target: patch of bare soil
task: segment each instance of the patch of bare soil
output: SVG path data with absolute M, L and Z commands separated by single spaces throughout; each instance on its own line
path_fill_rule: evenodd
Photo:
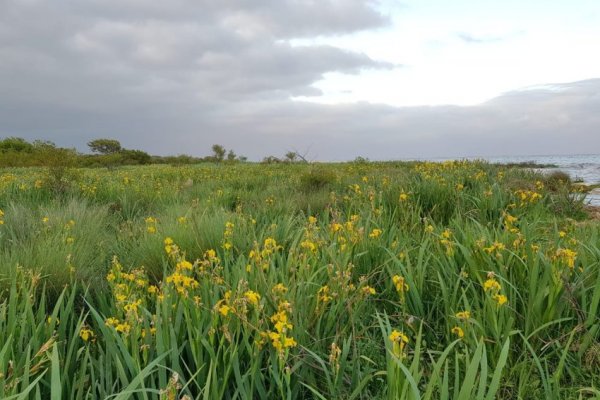
M 600 206 L 596 206 L 588 205 L 586 207 L 585 205 L 585 210 L 588 214 L 588 215 L 591 220 L 600 221 Z

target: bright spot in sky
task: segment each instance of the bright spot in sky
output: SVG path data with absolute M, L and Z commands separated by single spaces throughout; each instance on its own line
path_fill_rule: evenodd
M 375 60 L 393 63 L 396 68 L 363 71 L 355 76 L 331 72 L 313 86 L 324 92 L 322 96 L 294 98 L 298 100 L 330 104 L 362 101 L 402 106 L 451 104 L 456 105 L 472 105 L 484 102 L 503 93 L 540 84 L 570 82 L 598 77 L 600 73 L 600 1 L 577 0 L 565 1 L 483 1 L 411 0 L 399 5 L 393 1 L 385 1 L 380 4 L 381 9 L 390 16 L 391 24 L 388 28 L 344 36 L 293 40 L 293 45 L 328 44 L 364 53 Z

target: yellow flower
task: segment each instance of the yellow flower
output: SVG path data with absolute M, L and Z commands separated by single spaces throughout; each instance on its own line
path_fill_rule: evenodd
M 283 345 L 285 348 L 294 347 L 298 344 L 297 343 L 294 339 L 293 337 L 287 337 L 283 339 L 285 340 L 284 341 Z
M 268 332 L 268 335 L 271 340 L 273 347 L 279 351 L 282 351 L 281 336 L 281 335 L 275 332 Z
M 404 351 L 405 347 L 409 342 L 409 338 L 402 332 L 395 330 L 394 329 L 388 337 L 392 344 L 392 351 L 395 356 L 401 358 L 404 356 Z
M 174 255 L 178 250 L 177 244 L 176 246 L 173 241 L 170 237 L 166 237 L 164 240 L 164 242 L 165 248 L 164 246 L 165 252 L 169 255 Z
M 329 294 L 330 290 L 328 286 L 326 285 L 319 289 L 317 293 L 319 302 L 325 303 L 329 302 L 332 298 Z
M 288 322 L 288 318 L 286 310 L 290 309 L 291 305 L 287 302 L 281 302 L 278 307 L 279 311 L 271 316 L 270 320 L 274 325 L 276 332 L 268 331 L 265 333 L 261 333 L 261 336 L 266 336 L 270 339 L 273 346 L 279 353 L 283 353 L 284 349 L 297 346 L 297 344 L 293 337 L 287 336 L 287 333 L 293 328 L 292 324 Z
M 404 202 L 408 200 L 408 194 L 404 193 L 406 192 L 401 192 L 401 194 L 399 196 L 399 200 L 402 202 Z
M 463 338 L 464 336 L 464 332 L 462 328 L 458 326 L 456 326 L 451 329 L 451 331 L 452 333 L 457 335 L 459 338 Z
M 285 310 L 283 310 L 276 313 L 271 316 L 271 321 L 274 325 L 277 332 L 282 333 L 288 330 L 293 328 L 292 324 L 288 322 L 288 318 L 287 314 Z
M 263 244 L 264 249 L 269 250 L 276 250 L 280 248 L 280 246 L 278 246 L 276 241 L 274 238 L 268 237 L 264 240 L 264 246 Z
M 313 253 L 316 253 L 317 251 L 317 245 L 313 242 L 310 240 L 305 240 L 300 243 L 300 247 Z
M 187 220 L 188 219 L 184 216 L 180 216 L 182 217 L 178 217 L 177 220 L 178 223 L 183 225 L 186 224 Z
M 540 190 L 544 188 L 544 186 L 543 182 L 542 182 L 538 180 L 538 181 L 535 182 L 536 187 L 539 191 Z
M 133 313 L 137 313 L 138 307 L 141 305 L 142 301 L 143 300 L 138 300 L 129 303 L 124 306 L 123 309 L 126 313 L 133 312 Z
M 389 340 L 392 342 L 402 342 L 407 343 L 409 342 L 409 338 L 402 332 L 395 330 L 393 330 L 389 336 Z
M 375 228 L 377 229 L 373 229 L 371 233 L 369 235 L 370 238 L 377 238 L 381 235 L 382 231 L 383 230 L 379 229 Z
M 498 242 L 494 242 L 490 247 L 485 247 L 483 250 L 489 254 L 490 254 L 493 252 L 498 252 L 504 250 L 505 250 L 506 246 L 502 243 Z
M 131 327 L 128 323 L 125 322 L 117 324 L 115 328 L 117 332 L 119 332 L 127 334 L 130 332 L 131 328 Z
M 209 249 L 204 253 L 204 257 L 209 260 L 212 261 L 216 261 L 217 259 L 216 251 L 213 249 Z
M 504 305 L 507 301 L 507 297 L 505 295 L 499 294 L 497 294 L 493 296 L 493 298 L 497 303 L 500 306 Z
M 483 287 L 486 292 L 490 290 L 499 290 L 501 289 L 501 285 L 493 278 L 488 278 L 484 283 Z
M 157 232 L 156 225 L 157 221 L 158 220 L 152 217 L 146 217 L 145 220 L 147 231 L 148 233 L 153 234 Z
M 176 268 L 182 270 L 180 269 L 192 270 L 193 266 L 189 261 L 183 260 L 177 263 Z
M 392 280 L 397 292 L 400 294 L 402 294 L 407 291 L 409 290 L 409 286 L 405 282 L 405 281 L 404 277 L 397 275 L 392 276 Z
M 374 295 L 376 294 L 376 290 L 372 287 L 370 286 L 366 286 L 361 289 L 363 294 L 366 295 Z
M 249 290 L 244 293 L 244 297 L 248 300 L 248 302 L 256 306 L 259 304 L 260 298 L 261 296 L 257 293 L 251 290 Z
M 133 281 L 135 279 L 135 275 L 132 273 L 123 273 L 122 276 L 122 278 L 126 280 Z
M 575 265 L 575 262 L 577 257 L 577 253 L 574 251 L 570 249 L 564 248 L 559 248 L 556 252 L 556 258 L 560 259 L 565 262 L 568 266 L 569 268 L 573 269 Z
M 230 306 L 226 305 L 222 305 L 218 308 L 218 312 L 223 316 L 227 316 L 232 309 Z
M 334 233 L 341 231 L 343 229 L 343 225 L 342 225 L 338 223 L 332 223 L 330 227 L 331 231 Z
M 84 341 L 86 342 L 90 339 L 94 337 L 94 335 L 93 331 L 87 328 L 82 328 L 79 333 L 80 338 Z
M 272 293 L 276 295 L 279 294 L 283 294 L 287 292 L 288 290 L 286 286 L 281 283 L 277 283 L 272 289 Z
M 313 216 L 309 216 L 308 219 L 309 224 L 313 225 L 317 223 L 317 218 Z
M 471 315 L 470 311 L 462 311 L 455 314 L 456 318 L 464 320 L 468 319 L 472 316 Z

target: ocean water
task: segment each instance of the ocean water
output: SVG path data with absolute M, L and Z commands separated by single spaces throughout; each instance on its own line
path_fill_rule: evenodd
M 600 184 L 600 154 L 595 155 L 565 155 L 543 156 L 519 156 L 497 157 L 481 157 L 489 162 L 506 163 L 533 161 L 539 164 L 552 164 L 557 165 L 557 169 L 545 169 L 542 171 L 549 171 L 558 170 L 563 171 L 569 174 L 573 180 L 577 180 L 587 184 Z M 600 206 L 600 189 L 595 189 L 587 196 L 586 200 L 589 204 Z

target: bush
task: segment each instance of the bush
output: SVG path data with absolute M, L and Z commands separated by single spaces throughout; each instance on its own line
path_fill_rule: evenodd
M 118 153 L 121 157 L 121 163 L 125 165 L 139 165 L 150 164 L 152 159 L 150 155 L 144 151 L 138 150 L 122 150 Z
M 545 183 L 548 188 L 553 191 L 556 191 L 565 186 L 570 185 L 572 181 L 570 176 L 566 173 L 562 171 L 555 171 L 545 176 Z
M 303 192 L 307 192 L 316 191 L 324 188 L 329 185 L 333 184 L 336 180 L 336 174 L 330 171 L 323 169 L 314 169 L 300 176 L 300 188 Z

